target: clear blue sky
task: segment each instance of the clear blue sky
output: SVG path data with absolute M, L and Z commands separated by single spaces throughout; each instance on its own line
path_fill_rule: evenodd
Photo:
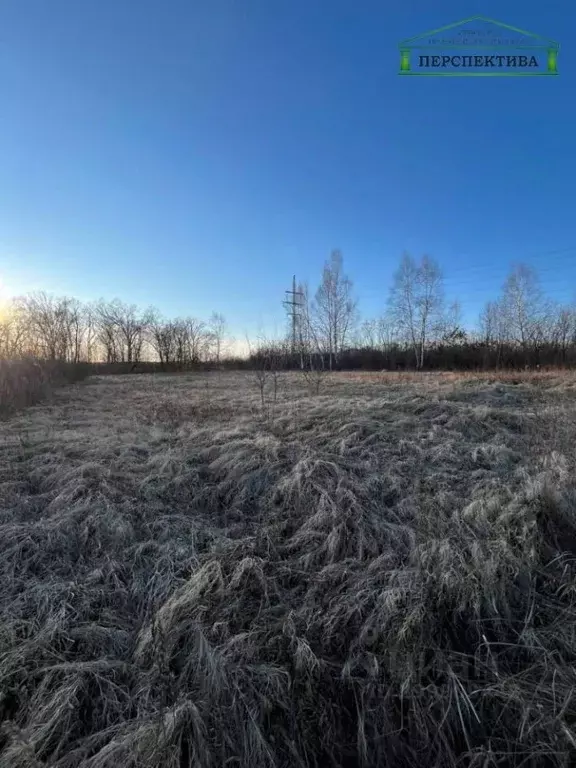
M 335 0 L 1 0 L 0 13 L 0 281 L 10 294 L 41 288 L 86 299 L 117 296 L 143 305 L 154 304 L 168 315 L 224 312 L 237 336 L 282 324 L 281 301 L 294 273 L 314 284 L 331 249 L 339 246 L 366 315 L 376 314 L 384 306 L 392 273 L 403 250 L 435 257 L 444 268 L 450 292 L 459 296 L 471 316 L 498 289 L 511 261 L 521 259 L 542 267 L 543 284 L 560 298 L 570 299 L 576 287 L 576 6 L 566 0 L 497 2 Z M 560 41 L 558 78 L 405 78 L 398 76 L 398 41 L 475 14 L 482 14 Z

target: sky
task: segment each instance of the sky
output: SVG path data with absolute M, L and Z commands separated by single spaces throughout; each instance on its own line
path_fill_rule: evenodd
M 403 252 L 434 257 L 445 271 L 447 296 L 461 300 L 465 323 L 473 322 L 485 300 L 495 297 L 512 262 L 523 261 L 539 269 L 544 289 L 560 300 L 573 300 L 576 285 L 576 5 L 566 2 L 409 0 L 399 3 L 371 0 L 2 0 L 0 7 L 0 297 L 41 289 L 86 300 L 115 297 L 144 306 L 153 305 L 167 316 L 224 314 L 235 337 L 273 334 L 284 327 L 283 299 L 294 275 L 314 289 L 331 250 L 339 248 L 365 318 L 384 310 L 392 277 Z M 559 76 L 526 78 L 400 77 L 398 42 L 478 13 L 559 41 Z

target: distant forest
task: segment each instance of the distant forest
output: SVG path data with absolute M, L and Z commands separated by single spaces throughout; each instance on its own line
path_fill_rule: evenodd
M 117 299 L 83 303 L 71 297 L 57 297 L 42 292 L 12 299 L 0 313 L 0 359 L 34 358 L 75 363 L 92 363 L 104 371 L 186 370 L 209 366 L 252 368 L 320 370 L 431 370 L 448 369 L 481 370 L 507 368 L 567 367 L 576 365 L 576 306 L 559 304 L 542 291 L 536 271 L 522 264 L 513 266 L 498 296 L 487 302 L 474 329 L 463 328 L 459 302 L 446 303 L 442 271 L 436 261 L 426 256 L 418 260 L 404 254 L 395 273 L 390 294 L 380 318 L 362 319 L 352 281 L 345 275 L 342 254 L 335 250 L 325 264 L 316 291 L 310 291 L 307 285 L 299 284 L 288 306 L 286 334 L 280 339 L 259 338 L 249 342 L 248 357 L 235 356 L 225 317 L 218 312 L 203 320 L 195 317 L 165 318 L 154 308 L 142 309 Z

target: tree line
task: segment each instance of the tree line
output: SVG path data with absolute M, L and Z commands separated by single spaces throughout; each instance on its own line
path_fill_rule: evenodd
M 193 317 L 166 319 L 154 308 L 140 309 L 136 306 L 118 300 L 83 303 L 71 297 L 56 297 L 43 292 L 37 292 L 30 295 L 13 299 L 0 315 L 0 359 L 14 359 L 32 357 L 53 361 L 81 362 L 114 364 L 123 363 L 136 366 L 144 361 L 155 360 L 164 368 L 184 368 L 202 362 L 213 361 L 218 364 L 226 354 L 229 341 L 225 317 L 216 311 L 206 321 Z
M 289 360 L 290 367 L 323 367 L 329 369 L 481 369 L 576 365 L 576 304 L 564 305 L 545 295 L 535 270 L 524 264 L 513 265 L 497 297 L 487 302 L 473 328 L 464 328 L 460 302 L 446 300 L 443 272 L 436 261 L 426 255 L 418 260 L 405 253 L 394 275 L 386 306 L 378 317 L 361 319 L 351 279 L 344 273 L 342 253 L 334 251 L 324 266 L 319 286 L 313 296 L 305 284 L 298 287 L 301 299 L 296 326 L 297 334 L 292 333 Z
M 83 303 L 71 297 L 57 297 L 41 292 L 11 300 L 0 315 L 0 359 L 32 357 L 58 361 L 140 365 L 147 360 L 166 370 L 185 369 L 202 363 L 229 364 L 260 368 L 264 361 L 276 368 L 298 368 L 305 371 L 347 369 L 424 369 L 455 368 L 478 369 L 576 364 L 576 306 L 560 304 L 544 294 L 535 271 L 522 263 L 512 267 L 497 297 L 487 302 L 474 328 L 464 328 L 460 303 L 446 301 L 443 273 L 435 259 L 425 256 L 418 260 L 405 253 L 395 271 L 389 296 L 380 316 L 362 319 L 352 280 L 345 273 L 342 254 L 336 249 L 324 264 L 318 285 L 312 292 L 306 284 L 299 284 L 285 335 L 279 339 L 260 338 L 250 345 L 248 358 L 242 361 L 232 355 L 232 342 L 224 316 L 216 311 L 206 321 L 192 316 L 167 319 L 152 307 L 144 309 L 118 300 Z

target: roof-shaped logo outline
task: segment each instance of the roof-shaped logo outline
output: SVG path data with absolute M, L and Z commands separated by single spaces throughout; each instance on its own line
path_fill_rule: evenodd
M 418 41 L 445 32 L 473 21 L 480 21 L 495 25 L 499 28 L 518 33 L 536 41 L 540 41 L 539 45 L 535 43 L 532 47 L 538 47 L 559 50 L 560 46 L 558 42 L 538 34 L 527 31 L 481 15 L 477 15 L 442 27 L 431 31 L 425 32 L 411 38 L 403 40 L 398 46 L 401 48 L 424 47 L 418 45 Z M 500 47 L 508 47 L 514 48 L 518 46 L 504 44 Z M 447 43 L 446 48 L 454 47 Z M 498 45 L 494 44 L 489 47 L 499 47 Z M 486 47 L 480 45 L 479 47 Z

